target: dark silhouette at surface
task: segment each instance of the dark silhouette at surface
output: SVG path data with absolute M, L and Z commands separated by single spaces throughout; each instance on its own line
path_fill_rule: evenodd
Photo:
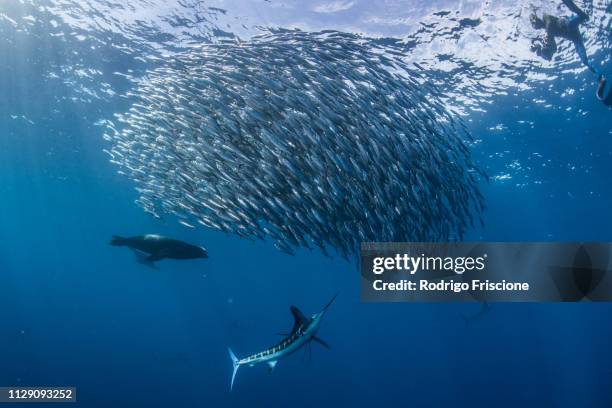
M 589 70 L 597 75 L 601 75 L 600 70 L 589 61 L 584 44 L 583 38 L 579 29 L 580 25 L 589 19 L 588 15 L 574 4 L 572 0 L 562 0 L 565 5 L 577 15 L 570 18 L 559 17 L 546 14 L 539 18 L 535 13 L 531 14 L 530 19 L 533 28 L 547 30 L 544 39 L 537 39 L 532 42 L 532 50 L 539 56 L 547 60 L 551 60 L 557 49 L 556 38 L 562 38 L 571 41 L 574 45 L 577 53 L 583 64 L 589 68 Z
M 602 74 L 599 79 L 599 84 L 596 93 L 597 98 L 601 101 L 607 106 L 612 106 L 612 89 L 607 91 L 609 92 L 605 96 L 605 91 L 607 80 Z

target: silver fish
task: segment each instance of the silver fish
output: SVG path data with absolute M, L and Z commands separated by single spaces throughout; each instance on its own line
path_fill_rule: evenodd
M 459 239 L 479 219 L 485 204 L 478 185 L 485 175 L 471 159 L 469 146 L 470 136 L 462 120 L 445 107 L 422 73 L 414 71 L 381 45 L 361 36 L 329 31 L 324 33 L 278 30 L 238 43 L 207 44 L 183 53 L 163 67 L 151 71 L 129 98 L 134 102 L 127 112 L 115 116 L 117 123 L 108 120 L 105 140 L 111 142 L 107 152 L 119 171 L 132 179 L 140 196 L 138 203 L 152 215 L 172 214 L 178 222 L 190 228 L 201 225 L 249 238 L 271 238 L 280 250 L 292 254 L 296 248 L 316 246 L 326 255 L 332 248 L 345 257 L 355 253 L 362 241 L 429 241 Z

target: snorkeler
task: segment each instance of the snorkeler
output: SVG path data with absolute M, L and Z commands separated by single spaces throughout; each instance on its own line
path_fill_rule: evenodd
M 543 41 L 538 39 L 533 41 L 531 49 L 539 56 L 549 61 L 557 50 L 555 38 L 558 37 L 572 41 L 582 63 L 588 67 L 591 71 L 597 75 L 601 75 L 600 70 L 594 66 L 588 59 L 582 36 L 579 30 L 581 24 L 589 19 L 588 15 L 574 4 L 572 0 L 562 0 L 565 5 L 577 15 L 570 18 L 563 18 L 545 14 L 540 18 L 534 13 L 531 14 L 530 21 L 534 29 L 546 29 L 546 35 Z
M 612 89 L 609 90 L 607 96 L 604 97 L 605 90 L 606 86 L 606 78 L 602 75 L 600 75 L 599 80 L 599 84 L 596 93 L 597 98 L 601 101 L 606 105 L 608 106 L 612 106 Z

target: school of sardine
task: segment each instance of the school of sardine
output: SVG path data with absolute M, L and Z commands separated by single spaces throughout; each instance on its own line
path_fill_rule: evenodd
M 331 249 L 348 258 L 358 250 L 360 242 L 385 241 L 434 241 L 459 239 L 480 218 L 484 203 L 478 185 L 483 176 L 469 154 L 469 135 L 460 119 L 444 107 L 421 73 L 403 64 L 398 55 L 359 36 L 335 32 L 309 33 L 279 29 L 246 41 L 209 44 L 169 59 L 167 64 L 150 72 L 128 96 L 135 101 L 127 113 L 117 115 L 118 125 L 109 121 L 106 139 L 110 141 L 109 156 L 136 185 L 139 205 L 156 217 L 173 213 L 185 227 L 201 225 L 249 238 L 272 238 L 279 249 L 291 254 L 298 247 L 317 247 L 327 255 Z

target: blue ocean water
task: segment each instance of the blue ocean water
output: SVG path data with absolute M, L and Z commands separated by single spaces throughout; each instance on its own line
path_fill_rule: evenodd
M 10 1 L 0 9 L 0 56 L 0 271 L 3 277 L 0 287 L 0 386 L 77 386 L 79 406 L 92 407 L 134 406 L 279 407 L 341 406 L 608 407 L 612 404 L 611 378 L 612 308 L 609 304 L 497 304 L 467 325 L 463 317 L 478 315 L 480 304 L 362 304 L 359 299 L 359 276 L 356 266 L 339 258 L 328 259 L 316 251 L 300 250 L 293 257 L 278 251 L 268 242 L 252 242 L 211 230 L 188 230 L 170 218 L 158 221 L 141 211 L 131 180 L 119 175 L 102 149 L 109 148 L 97 123 L 129 108 L 130 81 L 163 62 L 152 57 L 218 35 L 242 31 L 207 20 L 201 3 L 188 4 L 179 12 L 159 7 L 158 15 L 175 16 L 151 25 L 141 16 L 129 24 L 108 11 L 122 8 L 117 4 L 56 2 L 44 4 Z M 511 85 L 497 85 L 485 68 L 470 60 L 465 73 L 437 72 L 441 86 L 466 83 L 465 121 L 477 141 L 471 148 L 476 159 L 492 177 L 482 188 L 486 199 L 485 226 L 471 231 L 465 240 L 508 241 L 610 241 L 611 237 L 612 112 L 594 98 L 595 80 L 565 47 L 554 64 L 508 60 Z M 313 344 L 312 360 L 298 353 L 279 363 L 272 375 L 265 367 L 241 368 L 233 392 L 229 391 L 231 372 L 228 345 L 241 357 L 274 344 L 293 322 L 288 307 L 294 304 L 309 314 L 319 310 L 337 291 L 341 293 L 325 318 L 319 335 L 332 347 L 331 351 Z M 207 246 L 211 258 L 194 262 L 162 261 L 156 271 L 138 264 L 127 249 L 108 246 L 111 236 L 154 232 Z M 588 51 L 610 76 L 610 14 L 604 3 L 597 3 L 600 19 L 588 26 Z M 246 25 L 277 15 L 264 4 L 247 18 L 238 12 Z M 326 14 L 317 21 L 343 28 L 343 22 Z M 186 28 L 170 35 L 163 28 L 163 23 Z M 348 6 L 350 2 L 336 2 L 326 8 L 333 10 Z M 524 81 L 524 73 L 536 72 L 543 77 Z M 202 19 L 180 20 L 194 10 Z M 229 20 L 232 8 L 219 16 Z M 452 3 L 438 8 L 454 10 Z

